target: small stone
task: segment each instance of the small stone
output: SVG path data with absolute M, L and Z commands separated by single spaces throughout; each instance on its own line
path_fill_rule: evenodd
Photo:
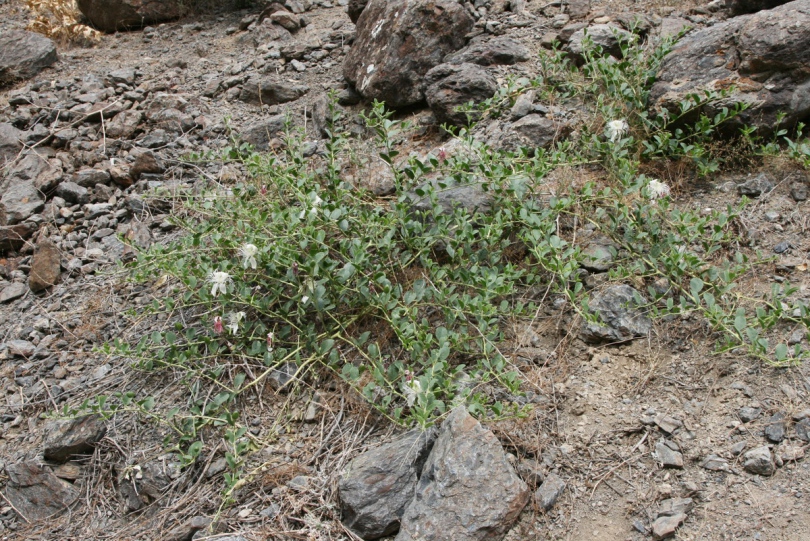
M 796 434 L 796 437 L 801 440 L 810 442 L 810 418 L 803 418 L 794 425 L 794 429 Z
M 28 291 L 28 287 L 23 283 L 16 282 L 9 285 L 3 289 L 0 293 L 0 303 L 6 303 L 21 297 Z
M 77 184 L 71 181 L 67 181 L 59 184 L 56 190 L 56 195 L 62 198 L 69 203 L 74 204 L 84 204 L 89 202 L 90 198 L 88 189 Z
M 657 443 L 655 447 L 655 453 L 657 456 L 659 463 L 660 461 L 665 468 L 674 468 L 683 469 L 683 454 L 670 448 L 664 441 Z
M 658 414 L 655 418 L 654 422 L 661 430 L 668 434 L 673 434 L 677 430 L 683 426 L 683 422 L 673 417 L 662 414 Z
M 762 446 L 744 453 L 744 459 L 743 468 L 747 471 L 754 474 L 765 476 L 769 476 L 773 474 L 776 469 L 770 450 L 767 446 Z
M 517 469 L 519 475 L 527 484 L 531 489 L 535 489 L 542 485 L 545 477 L 542 471 L 541 465 L 535 460 L 530 460 L 526 459 L 519 462 Z
M 750 407 L 741 407 L 738 413 L 740 419 L 743 423 L 747 423 L 752 421 L 759 417 L 762 411 L 760 408 Z
M 775 245 L 773 249 L 775 253 L 780 254 L 784 253 L 791 249 L 793 247 L 790 242 L 786 241 L 782 241 Z
M 748 179 L 745 182 L 738 184 L 737 189 L 739 194 L 745 196 L 758 197 L 763 194 L 771 191 L 774 187 L 774 183 L 769 179 L 767 174 L 763 173 Z
M 33 343 L 25 340 L 13 340 L 6 342 L 6 344 L 9 353 L 14 356 L 29 358 L 34 354 L 36 347 Z
M 802 202 L 808 199 L 808 188 L 805 184 L 799 183 L 795 183 L 792 187 L 790 192 L 790 196 L 797 202 Z
M 540 487 L 535 493 L 535 498 L 537 503 L 543 510 L 547 512 L 554 506 L 566 487 L 566 483 L 556 474 L 550 473 L 545 479 Z
M 28 285 L 33 292 L 39 292 L 58 283 L 61 276 L 61 255 L 59 250 L 55 244 L 47 240 L 40 242 L 32 260 Z
M 731 447 L 730 451 L 733 456 L 739 456 L 745 448 L 746 447 L 746 443 L 745 441 L 741 441 L 736 443 Z
M 783 463 L 794 462 L 803 459 L 805 455 L 805 451 L 803 447 L 795 446 L 783 446 L 779 450 L 779 457 Z
M 681 513 L 671 516 L 665 516 L 657 518 L 652 525 L 652 530 L 654 539 L 659 540 L 673 535 L 679 526 L 686 520 L 687 516 L 686 514 Z
M 288 362 L 277 368 L 272 371 L 268 378 L 270 385 L 277 391 L 288 390 L 295 378 L 298 368 L 297 364 L 292 362 Z
M 694 503 L 692 498 L 671 498 L 660 502 L 660 509 L 658 515 L 659 517 L 664 516 L 675 516 L 679 514 L 685 514 L 691 511 Z
M 727 460 L 718 456 L 714 454 L 709 454 L 704 460 L 701 464 L 702 468 L 712 471 L 730 471 L 729 466 Z
M 780 443 L 785 437 L 785 425 L 784 421 L 786 416 L 783 412 L 777 412 L 768 419 L 764 432 L 767 439 L 774 443 Z

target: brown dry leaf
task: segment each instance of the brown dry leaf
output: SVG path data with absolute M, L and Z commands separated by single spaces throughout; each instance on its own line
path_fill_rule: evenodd
M 24 0 L 33 17 L 28 25 L 28 29 L 57 40 L 86 45 L 99 41 L 101 33 L 80 22 L 80 13 L 76 4 L 75 0 Z

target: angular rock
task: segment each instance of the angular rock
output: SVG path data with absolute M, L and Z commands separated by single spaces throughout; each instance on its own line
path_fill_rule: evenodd
M 701 464 L 702 468 L 712 471 L 730 471 L 729 465 L 727 460 L 714 454 L 709 454 L 704 460 Z
M 523 45 L 514 39 L 502 36 L 498 36 L 488 40 L 477 38 L 473 39 L 471 43 L 459 51 L 447 55 L 444 59 L 445 63 L 455 64 L 470 63 L 483 66 L 498 65 L 511 65 L 529 60 L 531 52 Z
M 760 408 L 748 407 L 741 407 L 738 413 L 740 419 L 743 423 L 747 423 L 752 421 L 759 417 L 762 411 Z
M 342 522 L 363 539 L 370 540 L 393 534 L 399 529 L 399 523 L 407 505 L 411 502 L 424 464 L 435 440 L 435 431 L 414 430 L 389 443 L 360 455 L 351 462 L 339 482 Z
M 82 187 L 91 188 L 98 184 L 106 184 L 110 182 L 111 178 L 109 172 L 99 169 L 84 169 L 75 173 L 72 178 L 72 181 Z
M 774 443 L 780 443 L 785 437 L 785 414 L 781 412 L 777 412 L 768 419 L 764 431 L 765 435 L 768 440 Z
M 425 464 L 414 498 L 405 511 L 396 541 L 446 541 L 501 540 L 527 503 L 530 493 L 526 485 L 516 474 L 507 460 L 505 452 L 493 434 L 468 414 L 465 407 L 459 405 L 443 422 L 439 435 Z
M 37 248 L 31 263 L 31 269 L 29 277 L 29 288 L 34 292 L 38 292 L 54 285 L 59 282 L 61 275 L 61 253 L 57 246 L 52 242 L 48 240 L 43 240 L 38 243 Z
M 475 64 L 463 63 L 461 64 L 441 64 L 428 71 L 424 80 L 426 99 L 438 122 L 458 126 L 466 126 L 480 119 L 480 113 L 474 110 L 468 113 L 456 109 L 471 102 L 475 105 L 493 96 L 497 90 L 497 81 L 484 69 Z
M 438 205 L 444 214 L 453 212 L 455 208 L 462 208 L 471 214 L 479 212 L 488 212 L 491 208 L 494 201 L 493 193 L 484 190 L 482 184 L 459 185 L 435 181 L 419 186 L 414 192 L 409 192 L 408 196 L 412 203 L 412 210 L 419 213 L 432 211 L 432 205 L 429 194 L 419 195 L 419 191 L 434 189 Z
M 488 144 L 499 149 L 515 152 L 521 148 L 533 149 L 550 147 L 553 143 L 567 136 L 571 130 L 570 125 L 549 118 L 539 114 L 534 113 L 526 115 L 514 122 L 501 125 L 494 123 L 489 126 L 486 134 Z
M 601 291 L 596 292 L 591 298 L 589 305 L 591 310 L 599 319 L 600 323 L 587 321 L 583 323 L 582 334 L 586 342 L 593 342 L 609 341 L 616 342 L 646 336 L 652 328 L 652 320 L 637 307 L 636 297 L 643 298 L 637 290 L 625 284 L 611 286 Z
M 28 290 L 28 287 L 23 283 L 16 282 L 7 286 L 0 291 L 0 304 L 12 301 L 23 296 Z
M 796 437 L 800 440 L 807 442 L 810 442 L 810 418 L 804 418 L 799 421 L 794 425 L 794 429 L 796 433 Z
M 18 161 L 14 165 L 8 172 L 9 183 L 12 184 L 16 181 L 30 181 L 34 188 L 44 193 L 49 192 L 55 188 L 58 183 L 62 180 L 63 174 L 61 161 L 57 159 L 49 159 L 34 152 L 28 152 Z
M 287 119 L 287 115 L 279 114 L 268 118 L 259 120 L 251 124 L 242 131 L 242 139 L 246 142 L 251 144 L 258 150 L 267 150 L 271 140 L 283 132 Z
M 765 476 L 773 475 L 776 469 L 770 450 L 767 446 L 761 446 L 745 453 L 744 456 L 743 468 L 747 471 L 754 474 Z
M 64 511 L 79 497 L 79 491 L 73 485 L 56 477 L 50 470 L 33 463 L 24 463 L 5 466 L 9 481 L 4 494 L 14 506 L 17 511 L 30 521 L 39 521 L 55 515 Z
M 114 138 L 128 139 L 135 135 L 138 131 L 140 123 L 143 119 L 143 112 L 135 110 L 127 110 L 119 113 L 107 124 L 105 128 L 107 136 Z
M 621 49 L 620 45 L 622 41 L 627 42 L 633 38 L 632 34 L 621 28 L 608 24 L 597 24 L 575 31 L 564 48 L 564 50 L 570 54 L 576 64 L 584 62 L 585 44 L 587 38 L 589 38 L 593 45 L 601 48 L 603 53 L 618 58 L 621 56 Z
M 512 120 L 518 120 L 526 116 L 532 112 L 534 104 L 534 100 L 536 96 L 536 92 L 533 90 L 529 90 L 526 92 L 521 94 L 516 100 L 510 111 L 510 116 Z
M 797 0 L 772 9 L 733 18 L 687 35 L 664 60 L 650 94 L 650 103 L 653 110 L 665 109 L 674 114 L 680 112 L 680 102 L 690 94 L 704 95 L 704 91 L 717 92 L 733 88 L 727 98 L 708 104 L 694 114 L 682 118 L 681 122 L 691 122 L 699 112 L 712 117 L 726 107 L 738 102 L 748 104 L 749 108 L 724 124 L 725 130 L 735 133 L 744 125 L 755 126 L 759 135 L 768 137 L 775 129 L 790 128 L 810 115 L 810 73 L 806 68 L 810 61 L 810 0 Z M 786 114 L 781 124 L 777 124 L 777 117 L 782 113 Z
M 285 103 L 299 99 L 310 90 L 308 86 L 290 82 L 267 79 L 252 79 L 245 83 L 239 95 L 239 99 L 244 102 L 262 105 L 272 105 Z
M 67 181 L 68 182 L 63 182 L 58 185 L 56 191 L 56 195 L 62 198 L 66 201 L 73 204 L 84 204 L 89 202 L 90 198 L 89 191 L 85 188 L 73 182 Z
M 13 30 L 5 29 L 0 36 L 0 87 L 22 79 L 32 78 L 45 68 L 54 64 L 58 59 L 55 45 L 52 40 L 40 34 L 22 30 Z
M 658 516 L 672 516 L 689 513 L 692 509 L 694 502 L 692 498 L 670 498 L 660 502 L 660 508 Z
M 765 172 L 748 179 L 744 182 L 737 185 L 737 192 L 741 195 L 756 197 L 773 190 L 774 186 L 773 182 Z
M 135 180 L 140 179 L 143 174 L 161 174 L 166 170 L 161 160 L 151 151 L 146 151 L 139 154 L 136 158 L 130 169 L 130 176 Z
M 583 248 L 581 252 L 583 256 L 582 267 L 593 272 L 604 272 L 610 269 L 613 265 L 613 252 L 611 248 L 615 249 L 607 239 L 595 239 Z
M 36 346 L 27 340 L 12 340 L 5 343 L 8 349 L 8 352 L 15 356 L 27 358 L 31 357 L 34 353 L 36 349 Z
M 23 133 L 10 124 L 6 123 L 0 123 L 0 167 L 5 161 L 9 161 L 15 158 L 22 148 L 21 140 Z
M 653 538 L 657 540 L 663 539 L 672 536 L 680 525 L 687 519 L 687 515 L 683 513 L 679 513 L 671 516 L 663 516 L 658 518 L 653 522 L 652 527 Z
M 176 19 L 181 15 L 180 0 L 77 0 L 78 8 L 90 21 L 99 30 L 110 33 L 131 28 L 139 28 L 144 26 Z
M 10 226 L 0 226 L 0 252 L 12 250 L 17 251 L 24 246 L 26 240 L 33 234 L 35 227 L 29 223 L 23 223 Z
M 535 500 L 540 508 L 547 512 L 552 509 L 563 492 L 567 484 L 557 474 L 551 473 L 545 479 L 542 484 L 535 493 Z
M 8 186 L 0 199 L 0 225 L 12 225 L 17 224 L 25 220 L 34 214 L 40 212 L 44 207 L 44 200 L 41 193 L 35 187 L 31 181 L 13 180 L 10 186 Z
M 390 107 L 401 107 L 415 104 L 423 100 L 422 78 L 432 68 L 440 64 L 446 55 L 465 46 L 466 34 L 472 30 L 474 20 L 460 2 L 452 0 L 369 0 L 357 22 L 357 37 L 344 61 L 343 70 L 344 76 L 364 98 L 382 100 Z
M 107 430 L 106 424 L 99 415 L 89 415 L 73 419 L 49 421 L 45 426 L 46 437 L 44 443 L 44 458 L 58 462 L 65 462 L 74 455 L 91 453 L 96 445 L 105 435 Z
M 683 459 L 683 455 L 678 450 L 670 448 L 670 442 L 661 441 L 656 444 L 655 449 L 655 453 L 660 463 L 666 468 L 673 468 L 682 469 L 684 464 Z

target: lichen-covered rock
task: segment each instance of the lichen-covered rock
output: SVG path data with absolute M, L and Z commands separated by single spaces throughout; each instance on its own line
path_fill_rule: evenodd
M 418 103 L 424 99 L 422 80 L 427 71 L 441 63 L 446 55 L 463 47 L 466 42 L 465 36 L 473 27 L 474 21 L 462 4 L 454 0 L 369 0 L 357 22 L 357 37 L 344 62 L 343 71 L 345 77 L 364 98 L 381 100 L 391 107 L 401 107 Z
M 530 494 L 528 487 L 517 475 L 507 460 L 505 452 L 492 432 L 486 429 L 466 411 L 466 407 L 460 406 L 451 412 L 442 424 L 439 435 L 424 467 L 414 499 L 406 509 L 396 541 L 477 541 L 502 539 L 528 501 Z
M 405 508 L 412 500 L 422 468 L 435 440 L 435 430 L 425 432 L 414 430 L 386 444 L 360 455 L 351 462 L 339 482 L 342 522 L 359 536 L 366 540 L 375 539 L 396 533 Z
M 599 318 L 600 322 L 584 322 L 582 332 L 583 338 L 588 342 L 612 341 L 617 342 L 645 336 L 649 333 L 652 327 L 652 322 L 639 306 L 637 299 L 642 298 L 639 292 L 630 286 L 623 284 L 611 286 L 594 294 L 589 303 L 590 310 Z

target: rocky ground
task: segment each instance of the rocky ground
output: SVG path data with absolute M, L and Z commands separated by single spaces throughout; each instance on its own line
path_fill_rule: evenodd
M 343 66 L 357 35 L 343 1 L 287 2 L 288 10 L 260 18 L 261 8 L 215 10 L 129 32 L 106 34 L 93 47 L 57 46 L 58 62 L 0 90 L 0 163 L 7 162 L 0 184 L 0 473 L 0 536 L 4 539 L 357 539 L 340 520 L 339 475 L 352 459 L 398 433 L 339 383 L 311 383 L 310 392 L 294 395 L 266 389 L 246 411 L 254 437 L 265 444 L 251 460 L 258 475 L 234 494 L 236 502 L 221 507 L 223 456 L 217 449 L 184 470 L 175 454 L 165 452 L 160 431 L 137 416 L 121 414 L 101 424 L 93 417 L 83 425 L 53 423 L 48 416 L 96 395 L 130 391 L 140 395 L 187 392 L 185 386 L 133 370 L 128 360 L 102 354 L 98 348 L 117 337 L 136 338 L 151 331 L 152 320 L 127 313 L 168 293 L 160 278 L 147 285 L 128 284 L 118 264 L 134 259 L 123 238 L 143 249 L 179 234 L 170 219 L 175 194 L 243 178 L 241 168 L 189 158 L 222 149 L 240 138 L 263 150 L 279 148 L 286 120 L 305 129 L 313 155 L 322 143 L 318 131 L 325 92 L 335 90 L 345 111 L 345 128 L 358 137 L 357 153 L 371 160 L 360 112 L 368 107 L 345 81 Z M 511 355 L 536 399 L 528 418 L 473 426 L 456 414 L 440 428 L 437 446 L 447 455 L 464 446 L 461 433 L 489 442 L 493 464 L 512 464 L 503 481 L 521 485 L 527 502 L 505 539 L 711 539 L 802 540 L 810 538 L 810 465 L 805 456 L 810 438 L 810 373 L 805 365 L 777 369 L 739 354 L 715 355 L 704 323 L 696 319 L 656 322 L 645 338 L 616 345 L 590 345 L 578 337 L 562 339 L 559 317 L 550 306 L 532 324 L 512 329 Z M 549 35 L 579 30 L 570 23 L 607 24 L 641 15 L 651 34 L 673 32 L 686 23 L 705 29 L 723 23 L 731 13 L 716 2 L 594 0 L 564 3 L 539 1 L 476 1 L 469 34 L 501 39 L 507 61 L 493 62 L 483 74 L 470 67 L 460 76 L 471 93 L 539 72 L 538 52 Z M 728 171 L 700 183 L 672 177 L 675 203 L 686 208 L 719 208 L 744 193 L 757 198 L 741 219 L 754 246 L 777 257 L 746 280 L 751 292 L 763 292 L 787 277 L 807 300 L 807 175 L 793 165 L 776 161 L 762 168 Z M 427 98 L 434 110 L 407 102 L 400 117 L 414 120 L 415 133 L 402 150 L 422 152 L 447 144 L 435 118 L 452 121 L 452 107 L 442 109 L 441 83 L 460 72 L 445 68 L 428 76 L 436 90 Z M 518 143 L 552 141 L 577 114 L 530 101 L 514 115 Z M 0 2 L 0 40 L 25 27 L 29 14 L 17 0 Z M 511 144 L 502 124 L 479 128 L 486 140 Z M 391 188 L 376 177 L 356 179 L 383 195 Z M 807 340 L 798 328 L 795 341 Z

